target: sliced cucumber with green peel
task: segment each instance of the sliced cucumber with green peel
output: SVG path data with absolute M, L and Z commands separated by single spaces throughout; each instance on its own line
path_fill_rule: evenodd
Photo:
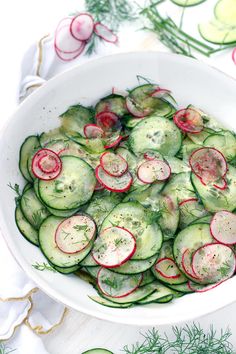
M 97 280 L 98 272 L 100 271 L 101 267 L 97 265 L 97 266 L 90 267 L 86 267 L 86 273 L 87 271 L 89 275 L 90 275 Z
M 163 234 L 164 240 L 167 240 L 174 237 L 176 231 L 178 227 L 179 221 L 179 211 L 177 198 L 175 195 L 171 196 L 166 194 L 163 194 L 159 196 L 159 209 L 160 217 L 158 220 L 158 222 L 161 228 Z
M 221 0 L 216 3 L 214 11 L 215 16 L 221 23 L 225 23 L 226 25 L 230 25 L 235 26 L 236 22 L 236 1 L 234 0 Z
M 149 270 L 145 271 L 143 274 L 142 272 L 143 277 L 142 280 L 140 284 L 140 286 L 142 286 L 152 283 L 155 279 L 155 278 L 152 272 L 150 271 L 152 270 Z
M 144 304 L 155 303 L 161 302 L 162 303 L 170 302 L 173 298 L 175 294 L 175 291 L 165 286 L 159 282 L 158 281 L 154 281 L 150 286 L 152 286 L 154 290 L 154 292 L 145 298 L 141 300 L 138 301 L 138 303 L 144 305 Z
M 96 267 L 97 265 L 97 264 L 92 256 L 92 255 L 90 252 L 87 257 L 80 263 L 81 266 L 86 267 Z
M 64 156 L 61 158 L 62 162 L 62 170 L 60 174 L 57 178 L 53 180 L 47 181 L 39 180 L 39 191 L 40 197 L 46 205 L 53 209 L 62 210 L 74 209 L 86 203 L 91 197 L 96 184 L 96 180 L 92 168 L 85 162 L 79 158 L 72 156 Z
M 180 284 L 169 284 L 165 285 L 172 289 L 178 292 L 183 293 L 191 293 L 194 291 L 190 289 L 187 282 L 186 283 Z
M 162 192 L 163 195 L 171 196 L 172 199 L 176 197 L 179 203 L 180 203 L 184 200 L 197 197 L 196 196 L 195 191 L 191 182 L 190 177 L 190 173 L 188 172 L 183 172 L 185 173 L 180 173 L 171 177 L 168 184 L 165 187 Z
M 124 264 L 119 267 L 111 269 L 114 271 L 114 272 L 122 274 L 135 274 L 142 273 L 146 271 L 151 268 L 156 261 L 157 257 L 157 255 L 153 255 L 155 256 L 148 258 L 150 259 L 142 260 L 130 260 L 128 261 Z
M 191 224 L 195 221 L 199 220 L 199 218 L 202 218 L 208 214 L 208 213 L 204 208 L 203 204 L 199 202 L 200 201 L 195 198 L 191 199 L 188 199 L 180 203 L 179 207 L 180 213 L 180 217 L 179 228 L 182 229 Z
M 168 163 L 171 169 L 171 173 L 176 174 L 184 172 L 189 172 L 191 170 L 188 164 L 185 162 L 181 160 L 176 157 L 166 157 L 165 159 Z
M 125 102 L 125 98 L 122 96 L 113 94 L 103 98 L 96 104 L 95 109 L 95 113 L 98 114 L 102 112 L 107 111 L 112 112 L 118 115 L 118 116 L 122 116 L 128 113 L 127 110 Z
M 58 225 L 65 219 L 53 216 L 49 216 L 43 223 L 40 228 L 39 233 L 39 240 L 40 248 L 45 256 L 53 265 L 65 268 L 70 267 L 77 265 L 87 256 L 91 249 L 93 244 L 92 241 L 85 249 L 80 252 L 73 254 L 67 254 L 60 251 L 56 244 L 55 239 L 55 235 Z
M 152 150 L 157 151 L 166 156 L 174 156 L 179 150 L 181 146 L 182 138 L 180 130 L 177 128 L 173 122 L 165 118 L 154 115 L 153 116 L 145 119 L 142 119 L 139 124 L 137 124 L 131 132 L 129 139 L 129 143 L 132 150 L 135 154 L 145 153 L 148 150 Z
M 40 148 L 40 145 L 39 140 L 37 136 L 30 136 L 26 138 L 21 147 L 20 150 L 19 167 L 21 172 L 23 176 L 27 181 L 32 182 L 33 180 L 32 176 L 31 175 L 28 170 L 28 160 L 32 153 L 35 149 Z
M 232 25 L 227 25 L 218 21 L 214 19 L 215 20 L 213 20 L 209 22 L 200 24 L 198 28 L 201 35 L 204 39 L 212 43 L 217 44 L 228 44 L 235 43 L 236 45 L 236 24 Z
M 81 354 L 113 354 L 112 352 L 106 349 L 102 348 L 93 348 L 95 349 L 91 349 L 84 352 Z M 93 300 L 95 301 L 94 298 Z M 90 298 L 92 298 L 91 296 Z
M 213 134 L 212 134 L 205 139 L 203 145 L 207 147 L 213 147 L 219 150 L 223 154 L 227 161 L 229 161 L 235 158 L 236 154 L 236 140 L 234 135 L 229 131 L 222 131 L 221 133 Z
M 56 128 L 47 132 L 43 132 L 40 136 L 39 138 L 40 144 L 42 148 L 43 148 L 47 147 L 45 146 L 56 141 L 63 141 L 63 140 L 67 141 L 68 139 L 62 132 L 61 134 L 60 128 Z
M 171 0 L 173 3 L 177 5 L 182 7 L 186 7 L 195 6 L 200 4 L 206 1 L 207 0 Z
M 51 263 L 51 266 L 58 272 L 62 274 L 71 274 L 79 270 L 80 266 L 78 265 L 77 265 L 70 267 L 63 267 L 55 266 L 55 265 Z
M 132 303 L 121 304 L 115 303 L 104 298 L 100 296 L 95 296 L 89 295 L 88 297 L 95 302 L 99 304 L 107 307 L 116 308 L 128 308 L 132 306 Z
M 84 127 L 85 125 L 90 123 L 94 123 L 94 113 L 91 109 L 84 107 L 80 105 L 74 105 L 76 106 L 71 106 L 67 111 L 60 116 L 61 120 L 61 130 L 63 133 L 67 133 L 69 135 L 74 132 L 79 134 L 84 137 Z
M 196 175 L 192 173 L 191 178 L 193 185 L 197 192 L 206 210 L 210 212 L 214 212 L 218 211 L 223 210 L 233 211 L 236 207 L 236 168 L 232 167 L 233 166 L 228 165 L 228 171 L 226 175 L 227 189 L 221 190 L 213 186 L 213 183 L 208 184 L 204 185 Z
M 20 206 L 17 206 L 15 212 L 15 217 L 16 223 L 18 228 L 21 233 L 28 241 L 37 246 L 39 245 L 38 236 L 38 232 L 33 227 L 27 220 L 21 210 Z
M 37 197 L 35 193 L 33 188 L 29 188 L 31 189 L 26 190 L 23 194 L 20 201 L 21 209 L 25 217 L 28 221 L 33 227 L 34 229 L 38 230 L 43 221 L 50 215 L 50 213 Z

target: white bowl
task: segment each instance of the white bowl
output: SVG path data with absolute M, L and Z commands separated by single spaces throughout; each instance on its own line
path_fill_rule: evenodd
M 150 52 L 136 52 L 105 57 L 74 68 L 52 79 L 23 102 L 15 113 L 8 121 L 1 135 L 0 142 L 0 169 L 1 173 L 0 196 L 0 218 L 1 230 L 12 253 L 18 262 L 31 279 L 44 291 L 52 297 L 70 307 L 95 317 L 120 323 L 136 325 L 152 325 L 171 324 L 196 318 L 226 306 L 236 300 L 236 276 L 220 286 L 208 292 L 188 295 L 167 304 L 154 304 L 143 306 L 138 306 L 128 309 L 113 309 L 101 306 L 90 300 L 87 295 L 95 294 L 93 287 L 72 275 L 68 276 L 48 271 L 41 272 L 33 268 L 32 264 L 46 260 L 38 248 L 27 242 L 20 234 L 15 224 L 14 217 L 15 204 L 12 190 L 6 185 L 10 182 L 23 185 L 23 180 L 19 173 L 18 164 L 19 149 L 23 141 L 28 135 L 42 132 L 59 125 L 58 116 L 70 106 L 79 102 L 85 105 L 92 105 L 100 98 L 110 92 L 113 86 L 122 89 L 130 88 L 137 85 L 137 74 L 153 80 L 165 88 L 171 89 L 181 108 L 191 103 L 200 107 L 236 130 L 236 98 L 236 81 L 216 70 L 196 60 L 178 55 Z

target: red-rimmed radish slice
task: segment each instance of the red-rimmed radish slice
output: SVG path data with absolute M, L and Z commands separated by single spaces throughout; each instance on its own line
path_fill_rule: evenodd
M 81 251 L 87 247 L 95 236 L 96 232 L 96 226 L 93 220 L 89 216 L 80 214 L 82 215 L 76 215 L 66 219 L 59 224 L 56 231 L 55 236 L 55 241 L 58 247 L 63 253 L 72 254 L 77 253 Z
M 73 18 L 70 25 L 70 31 L 73 37 L 78 40 L 83 41 L 87 41 L 91 36 L 93 32 L 94 28 L 94 22 L 93 17 L 89 14 L 85 13 L 81 13 Z
M 169 178 L 171 173 L 171 169 L 167 163 L 161 160 L 158 160 L 154 159 L 156 160 L 151 160 L 143 162 L 139 167 L 137 173 L 138 178 L 141 182 L 149 184 L 158 181 L 163 181 Z
M 54 42 L 55 47 L 59 52 L 64 53 L 71 54 L 80 51 L 83 46 L 84 48 L 84 42 L 76 39 L 71 35 L 70 30 L 70 24 L 66 24 L 64 25 L 63 25 L 59 28 L 56 31 Z
M 116 88 L 117 87 L 112 87 L 112 93 L 113 95 L 117 95 L 125 97 L 128 95 L 127 91 Z
M 146 160 L 153 160 L 158 159 L 160 158 L 160 154 L 159 154 L 155 151 L 148 151 L 143 154 L 145 155 L 143 155 Z
M 54 47 L 56 54 L 61 60 L 68 62 L 73 60 L 77 58 L 83 51 L 85 47 L 85 43 L 84 42 L 82 46 L 80 46 L 79 50 L 75 51 L 77 52 L 67 53 L 63 52 L 58 49 L 59 48 Z
M 95 187 L 95 191 L 99 191 L 104 190 L 104 186 L 102 185 L 97 181 Z
M 106 145 L 103 147 L 106 149 L 114 148 L 117 147 L 124 138 L 125 137 L 118 135 L 120 136 L 108 138 L 106 141 Z
M 193 109 L 189 108 L 185 108 L 187 109 L 182 109 L 178 111 L 175 113 L 173 118 L 175 123 L 182 131 L 194 134 L 200 133 L 203 129 L 204 128 L 203 121 L 201 114 L 197 111 Z
M 193 269 L 192 264 L 192 254 L 189 249 L 186 249 L 182 255 L 182 257 L 181 264 L 184 271 L 186 275 L 194 279 L 198 279 L 198 278 Z
M 106 152 L 102 154 L 100 158 L 100 163 L 105 172 L 112 176 L 116 177 L 120 177 L 121 176 L 128 170 L 128 166 L 127 162 L 124 158 L 117 154 L 115 154 L 111 152 Z
M 178 204 L 180 205 L 178 206 L 181 206 L 187 203 L 192 202 L 196 202 L 199 200 L 196 198 L 190 198 L 185 200 L 184 200 Z
M 102 184 L 107 190 L 115 192 L 125 192 L 129 190 L 131 186 L 133 180 L 132 175 L 128 172 L 127 172 L 120 177 L 113 177 L 106 173 L 102 167 L 101 165 L 100 165 L 96 167 L 95 171 L 96 177 L 100 184 Z
M 92 251 L 92 255 L 96 263 L 104 267 L 113 268 L 118 267 L 123 264 L 131 258 L 135 252 L 136 248 L 136 241 L 134 237 L 131 232 L 124 228 L 116 226 L 104 229 L 96 240 Z
M 236 48 L 234 48 L 234 50 L 232 52 L 232 59 L 235 65 L 236 65 Z
M 50 180 L 54 179 L 60 174 L 62 167 L 62 163 L 60 157 L 53 151 L 49 149 L 41 149 L 36 152 L 32 160 L 32 166 L 31 164 L 32 171 L 36 178 L 38 178 L 42 180 Z M 49 172 L 45 172 L 45 170 L 50 171 L 50 169 L 54 171 Z M 49 165 L 50 161 L 52 163 L 51 168 Z M 42 166 L 44 166 L 44 170 L 42 170 Z M 56 160 L 56 164 L 55 166 L 55 162 Z
M 221 281 L 214 284 L 207 285 L 203 285 L 195 283 L 189 280 L 187 284 L 188 287 L 191 291 L 196 292 L 202 293 L 213 289 L 215 288 L 224 282 L 225 281 Z
M 167 89 L 165 89 L 158 87 L 160 88 L 158 88 L 149 96 L 156 98 L 161 98 L 167 95 L 170 95 L 171 93 L 171 91 Z
M 163 277 L 169 279 L 176 279 L 180 277 L 181 275 L 181 274 L 176 264 L 173 259 L 167 257 L 159 259 L 155 265 L 155 270 Z
M 151 110 L 149 109 L 144 109 L 136 102 L 131 98 L 128 96 L 126 99 L 126 107 L 130 114 L 131 113 L 134 117 L 139 118 L 143 118 L 151 113 Z
M 214 148 L 207 147 L 203 147 L 196 150 L 190 155 L 189 162 L 191 168 L 194 173 L 200 178 L 202 183 L 205 184 L 215 182 L 224 177 L 227 172 L 227 163 L 222 153 Z
M 139 286 L 143 278 L 142 274 L 130 275 L 126 275 L 115 273 L 105 268 L 101 268 L 98 273 L 97 278 L 97 283 L 100 290 L 103 294 L 112 298 L 119 298 L 127 296 L 136 290 Z
M 95 124 L 86 124 L 84 127 L 84 134 L 86 138 L 101 138 L 104 134 L 104 132 L 101 127 L 100 127 Z
M 60 169 L 60 162 L 58 158 L 58 156 L 55 156 L 50 153 L 48 153 L 40 158 L 38 162 L 38 166 L 41 170 L 43 172 L 48 174 L 56 172 Z
M 214 184 L 212 185 L 216 188 L 222 190 L 224 190 L 228 187 L 226 179 L 223 177 L 221 179 Z
M 192 266 L 195 274 L 203 281 L 207 284 L 217 283 L 221 281 L 230 278 L 234 274 L 236 262 L 234 253 L 232 249 L 228 246 L 223 244 L 214 243 L 204 245 L 196 250 L 193 255 L 192 260 Z
M 211 233 L 215 240 L 223 244 L 230 245 L 236 244 L 236 214 L 234 214 L 228 211 L 223 210 L 223 211 L 216 212 L 211 221 L 210 228 Z
M 97 125 L 103 129 L 105 131 L 110 129 L 116 126 L 119 121 L 119 118 L 115 113 L 107 111 L 103 111 L 105 112 L 101 112 L 96 115 L 96 119 Z
M 94 26 L 94 32 L 100 37 L 104 40 L 111 43 L 117 43 L 118 41 L 118 37 L 106 26 L 99 22 L 97 22 Z

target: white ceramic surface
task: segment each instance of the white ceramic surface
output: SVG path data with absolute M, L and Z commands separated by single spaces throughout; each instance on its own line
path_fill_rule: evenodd
M 87 295 L 96 293 L 92 287 L 73 275 L 67 276 L 47 271 L 41 272 L 36 270 L 32 267 L 33 263 L 46 261 L 39 249 L 26 241 L 20 234 L 14 222 L 14 194 L 7 185 L 9 182 L 24 185 L 18 169 L 18 160 L 19 150 L 23 140 L 30 134 L 36 134 L 60 125 L 57 117 L 71 105 L 79 102 L 85 105 L 92 105 L 101 97 L 109 93 L 113 86 L 122 89 L 130 88 L 137 85 L 137 74 L 144 76 L 158 82 L 161 86 L 172 90 L 174 96 L 181 107 L 191 103 L 212 114 L 226 125 L 236 130 L 235 114 L 236 110 L 236 81 L 216 70 L 198 61 L 177 55 L 152 52 L 139 52 L 109 56 L 74 68 L 52 79 L 23 102 L 12 117 L 8 121 L 1 134 L 0 141 L 0 169 L 1 173 L 0 194 L 0 223 L 3 234 L 11 251 L 26 273 L 36 282 L 39 287 L 52 297 L 77 310 L 99 318 L 121 323 L 137 325 L 152 325 L 169 324 L 192 319 L 214 311 L 236 301 L 236 276 L 211 291 L 201 294 L 191 294 L 167 304 L 154 304 L 119 310 L 101 306 L 91 301 Z

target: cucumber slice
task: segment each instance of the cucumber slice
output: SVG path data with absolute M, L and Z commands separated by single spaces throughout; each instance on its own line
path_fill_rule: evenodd
M 213 238 L 210 232 L 210 228 L 208 224 L 203 224 L 198 223 L 198 224 L 191 225 L 187 227 L 183 230 L 179 232 L 174 241 L 173 250 L 174 255 L 176 263 L 181 271 L 189 278 L 194 280 L 196 282 L 200 282 L 200 279 L 192 278 L 189 273 L 186 273 L 186 269 L 183 266 L 183 255 L 186 250 L 189 250 L 189 254 L 190 256 L 200 247 L 206 244 L 214 242 Z
M 84 107 L 80 105 L 74 105 L 76 106 L 71 106 L 67 111 L 60 116 L 61 120 L 61 130 L 63 133 L 67 133 L 69 135 L 74 132 L 79 134 L 84 137 L 84 127 L 85 125 L 90 123 L 94 123 L 94 119 L 93 118 L 94 114 L 92 110 L 88 108 Z
M 81 266 L 90 268 L 91 267 L 96 267 L 97 265 L 97 264 L 92 256 L 92 255 L 90 252 L 86 257 L 80 264 Z
M 162 190 L 165 185 L 165 182 L 159 182 L 158 184 L 154 184 L 150 186 L 148 186 L 144 189 L 141 187 L 137 188 L 128 194 L 126 196 L 123 200 L 123 202 L 127 202 L 129 201 L 131 202 L 136 201 L 140 203 L 142 205 L 147 208 L 147 207 L 151 208 L 151 210 L 155 211 L 159 211 L 159 202 L 158 195 Z
M 88 296 L 89 298 L 99 304 L 107 307 L 116 308 L 127 308 L 132 306 L 132 303 L 121 304 L 117 304 L 104 298 L 100 296 Z M 90 353 L 86 352 L 82 354 L 88 354 Z M 111 352 L 107 352 L 109 353 L 113 354 Z M 108 353 L 106 352 L 103 354 Z
M 116 151 L 119 155 L 123 157 L 127 162 L 129 167 L 129 170 L 133 170 L 136 169 L 136 168 L 138 161 L 137 157 L 129 150 L 125 148 L 121 147 L 119 147 Z
M 30 136 L 26 138 L 22 145 L 20 149 L 19 166 L 19 168 L 23 176 L 27 181 L 32 182 L 33 180 L 31 175 L 28 170 L 28 160 L 31 154 L 32 154 L 32 150 L 34 150 L 40 147 L 40 145 L 39 140 L 37 136 Z
M 24 216 L 19 206 L 17 206 L 15 212 L 15 217 L 16 223 L 18 228 L 21 233 L 28 241 L 37 246 L 39 245 L 38 238 L 38 233 L 27 220 Z
M 165 285 L 172 289 L 178 292 L 178 291 L 182 293 L 191 293 L 194 291 L 190 289 L 188 285 L 188 283 L 185 283 L 181 284 L 171 284 Z
M 113 269 L 111 270 L 113 271 L 120 274 L 135 274 L 142 273 L 151 268 L 156 261 L 157 257 L 157 255 L 153 255 L 155 256 L 148 258 L 150 259 L 142 260 L 130 260 L 121 266 Z
M 229 161 L 235 158 L 236 154 L 236 141 L 235 137 L 231 132 L 227 131 L 221 131 L 223 132 L 217 134 L 213 134 L 207 137 L 204 141 L 203 145 L 207 147 L 213 147 L 217 149 L 223 154 L 227 161 Z
M 177 199 L 174 195 L 173 197 L 169 195 L 164 194 L 159 196 L 159 207 L 160 217 L 158 220 L 158 222 L 161 228 L 163 234 L 164 240 L 169 240 L 167 239 L 173 238 L 178 227 L 179 221 L 179 211 Z
M 78 265 L 77 265 L 70 267 L 60 267 L 53 265 L 55 264 L 50 263 L 53 268 L 58 272 L 64 274 L 71 274 L 79 270 L 80 266 Z
M 191 223 L 192 226 L 192 224 L 203 223 L 210 224 L 211 218 L 212 220 L 212 215 L 207 215 L 207 216 L 200 218 Z
M 193 199 L 189 199 L 182 202 L 179 206 L 180 216 L 180 220 L 179 225 L 180 229 L 183 229 L 190 224 L 191 224 L 195 221 L 207 215 L 208 213 L 204 208 L 203 204 L 199 202 L 199 200 L 194 198 Z
M 67 141 L 68 139 L 64 134 L 60 132 L 60 128 L 56 128 L 47 132 L 43 132 L 40 136 L 39 138 L 40 144 L 42 148 L 46 147 L 47 145 L 51 143 L 55 143 L 57 141 Z
M 142 259 L 146 259 L 151 257 L 157 253 L 161 247 L 162 241 L 162 234 L 160 229 L 156 222 L 152 222 L 153 215 L 146 209 L 140 204 L 136 202 L 119 203 L 105 219 L 101 227 L 101 232 L 105 229 L 112 226 L 119 226 L 125 228 L 133 234 L 136 239 L 136 250 L 132 259 L 138 260 Z
M 220 22 L 214 19 L 215 20 L 213 20 L 209 22 L 200 24 L 198 27 L 200 35 L 206 40 L 212 43 L 217 44 L 231 44 L 236 43 L 236 24 L 232 25 L 227 25 Z
M 103 98 L 99 101 L 95 107 L 95 111 L 96 115 L 102 112 L 107 111 L 112 112 L 119 116 L 122 116 L 128 113 L 126 108 L 125 99 L 123 96 L 113 94 Z
M 150 286 L 152 286 L 154 290 L 154 292 L 145 298 L 137 302 L 141 305 L 152 303 L 156 303 L 160 302 L 163 303 L 170 302 L 173 298 L 176 293 L 175 291 L 165 286 L 159 282 L 158 281 L 154 281 Z
M 152 270 L 148 270 L 143 273 L 142 274 L 143 276 L 140 286 L 142 286 L 152 283 L 155 279 L 155 278 L 152 272 L 150 271 Z
M 165 159 L 168 163 L 170 167 L 171 171 L 171 173 L 176 174 L 184 172 L 190 172 L 191 170 L 188 164 L 181 160 L 176 157 L 166 157 Z
M 53 265 L 61 267 L 71 267 L 77 265 L 87 256 L 90 251 L 92 247 L 92 241 L 88 246 L 88 247 L 80 252 L 73 254 L 67 254 L 60 251 L 56 244 L 55 239 L 55 235 L 58 225 L 65 219 L 53 216 L 49 216 L 42 224 L 39 231 L 39 241 L 40 247 L 42 251 L 45 256 Z
M 112 298 L 107 296 L 103 294 L 101 294 L 102 297 L 115 303 L 122 304 L 131 303 L 135 303 L 145 298 L 149 295 L 155 291 L 155 289 L 152 284 L 149 284 L 142 287 L 137 288 L 134 292 L 124 297 L 120 298 Z
M 214 11 L 215 16 L 221 23 L 225 23 L 226 25 L 230 25 L 234 26 L 236 23 L 236 1 L 234 0 L 221 0 L 216 3 Z
M 179 150 L 181 146 L 182 139 L 180 131 L 173 122 L 165 118 L 161 117 L 157 115 L 151 115 L 153 116 L 142 120 L 135 126 L 130 135 L 129 139 L 129 143 L 132 150 L 135 154 L 144 153 L 148 150 L 153 150 L 157 151 L 166 156 L 174 156 Z
M 37 197 L 32 187 L 24 192 L 21 198 L 20 203 L 21 209 L 24 215 L 28 222 L 32 225 L 34 229 L 38 230 L 40 227 L 42 223 L 50 214 L 49 212 Z
M 190 178 L 190 173 L 188 172 L 183 172 L 185 173 L 180 173 L 176 175 L 172 176 L 168 183 L 165 187 L 162 192 L 163 195 L 171 196 L 172 199 L 177 198 L 178 202 L 180 203 L 184 200 L 192 198 L 196 198 L 196 195 L 192 184 Z
M 116 205 L 120 203 L 122 198 L 121 194 L 116 193 L 112 193 L 109 195 L 105 195 L 101 192 L 97 192 L 97 194 L 94 194 L 88 206 L 85 210 L 86 213 L 91 216 L 95 221 L 98 227 L 100 226 L 106 217 Z
M 25 192 L 29 189 L 32 188 L 32 184 L 31 183 L 27 183 L 24 187 L 22 193 L 23 195 L 24 193 Z
M 39 191 L 40 197 L 46 205 L 53 209 L 62 210 L 74 209 L 86 203 L 91 197 L 96 184 L 96 180 L 92 168 L 85 162 L 81 159 L 73 156 L 64 156 L 61 158 L 62 164 L 62 170 L 59 176 L 55 180 L 47 181 L 39 180 Z
M 193 185 L 197 192 L 206 210 L 210 212 L 214 212 L 222 210 L 233 211 L 236 207 L 236 169 L 228 164 L 228 171 L 225 177 L 227 182 L 227 188 L 223 190 L 216 188 L 212 184 L 203 185 L 200 180 L 195 174 L 191 173 L 191 178 Z
M 97 284 L 97 280 L 98 274 L 100 270 L 101 269 L 103 269 L 99 266 L 95 266 L 97 267 L 86 267 L 86 272 L 94 278 L 95 278 Z
M 173 3 L 177 5 L 182 7 L 186 7 L 195 6 L 200 4 L 206 1 L 207 0 L 171 0 Z
M 89 350 L 88 350 L 82 353 L 83 354 L 113 354 L 112 352 L 106 349 L 102 348 L 97 348 Z

